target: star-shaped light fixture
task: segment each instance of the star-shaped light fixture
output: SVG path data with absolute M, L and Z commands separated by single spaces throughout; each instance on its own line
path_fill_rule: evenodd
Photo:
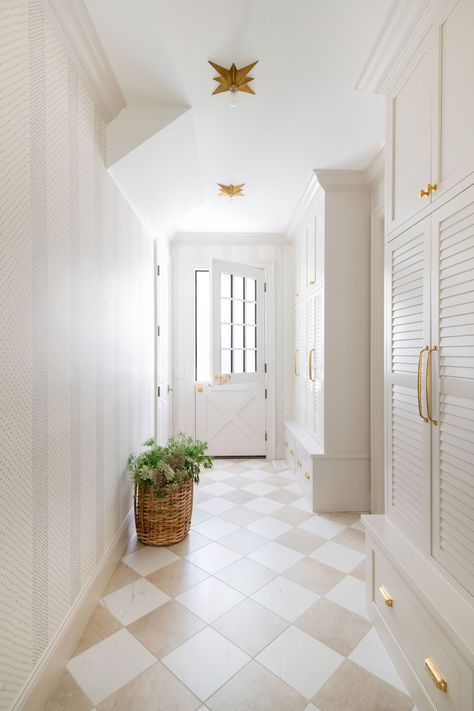
M 253 77 L 247 75 L 258 62 L 258 60 L 240 69 L 236 67 L 235 63 L 232 63 L 231 67 L 227 69 L 211 61 L 208 62 L 220 75 L 213 78 L 218 84 L 212 95 L 226 92 L 230 92 L 230 105 L 234 107 L 237 103 L 237 96 L 239 91 L 251 94 L 255 94 L 254 90 L 249 86 L 249 82 L 253 81 Z
M 245 184 L 245 183 L 237 185 L 226 185 L 218 183 L 219 189 L 220 189 L 218 195 L 221 196 L 227 196 L 231 198 L 238 196 L 244 196 L 242 190 Z

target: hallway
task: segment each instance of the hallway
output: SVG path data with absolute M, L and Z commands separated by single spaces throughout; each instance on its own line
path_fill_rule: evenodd
M 367 618 L 365 596 L 364 536 L 358 514 L 313 515 L 291 472 L 264 460 L 216 460 L 213 471 L 205 472 L 196 491 L 192 532 L 183 542 L 168 548 L 146 548 L 133 539 L 107 586 L 54 695 L 49 699 L 44 711 L 175 711 L 341 711 L 349 708 L 353 711 L 410 711 L 413 707 L 403 684 Z

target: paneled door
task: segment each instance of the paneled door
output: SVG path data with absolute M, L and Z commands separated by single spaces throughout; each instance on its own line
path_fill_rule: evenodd
M 430 306 L 429 220 L 423 220 L 390 242 L 386 250 L 386 320 L 385 374 L 386 382 L 386 450 L 388 479 L 387 494 L 387 512 L 412 541 L 429 553 L 430 547 L 430 465 L 431 427 L 426 411 L 425 394 L 427 361 L 430 344 Z
M 431 410 L 433 446 L 433 554 L 461 584 L 474 594 L 474 325 L 474 188 L 470 188 L 439 209 L 432 217 L 433 332 L 432 371 L 432 404 Z
M 211 294 L 211 322 L 211 382 L 197 384 L 196 399 L 196 436 L 208 442 L 210 454 L 216 456 L 258 456 L 266 454 L 265 413 L 265 288 L 264 272 L 262 268 L 213 259 L 210 272 Z

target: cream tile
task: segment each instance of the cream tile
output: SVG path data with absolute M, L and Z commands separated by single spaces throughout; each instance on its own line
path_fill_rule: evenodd
M 344 574 L 334 568 L 330 567 L 306 557 L 285 571 L 284 576 L 310 590 L 320 595 L 325 594 L 344 578 Z
M 355 528 L 353 529 L 363 532 L 365 535 L 365 530 L 364 526 L 360 520 L 357 521 L 357 522 L 351 525 L 351 528 Z
M 347 656 L 367 633 L 370 628 L 369 621 L 328 600 L 321 598 L 295 621 L 296 626 L 322 643 L 330 647 L 343 656 Z
M 334 542 L 339 543 L 349 548 L 351 548 L 361 553 L 365 553 L 365 534 L 351 527 L 350 528 L 346 528 L 335 537 L 334 538 Z
M 59 682 L 54 691 L 45 704 L 43 711 L 91 711 L 93 704 L 79 687 L 71 676 L 67 670 L 62 675 Z
M 215 497 L 203 503 L 198 504 L 198 508 L 210 513 L 215 516 L 235 507 L 238 504 L 222 498 Z M 235 492 L 231 492 L 230 497 L 234 493 L 241 493 L 237 491 Z
M 133 532 L 129 540 L 124 554 L 126 554 L 131 553 L 146 547 L 146 546 L 139 541 L 135 532 Z
M 246 469 L 262 469 L 266 468 L 269 463 L 266 459 L 249 459 L 241 462 L 242 467 Z
M 122 558 L 122 562 L 136 572 L 142 576 L 148 575 L 158 569 L 179 559 L 177 555 L 173 553 L 166 548 L 160 547 L 146 547 L 134 553 L 129 554 Z
M 244 490 L 249 492 L 258 496 L 263 496 L 273 491 L 278 490 L 274 486 L 264 483 L 260 482 L 256 482 L 243 487 Z
M 268 539 L 244 528 L 240 528 L 219 540 L 221 544 L 242 555 L 246 555 L 267 543 L 268 543 Z
M 248 485 L 249 481 L 249 480 L 239 474 L 235 474 L 231 479 L 226 480 L 226 483 L 235 487 L 239 488 Z M 242 471 L 241 469 L 238 471 Z
M 271 484 L 280 488 L 283 488 L 289 484 L 290 480 L 286 476 L 282 475 L 273 474 L 271 477 L 265 480 L 265 483 Z M 301 489 L 297 498 L 301 498 L 303 492 Z
M 226 495 L 226 499 L 236 504 L 242 505 L 252 501 L 257 498 L 255 494 L 252 494 L 240 488 Z
M 320 516 L 341 524 L 345 526 L 355 525 L 360 519 L 360 514 L 352 512 L 329 512 L 317 514 Z
M 119 562 L 112 575 L 103 593 L 104 596 L 109 594 L 115 590 L 139 579 L 140 575 L 130 568 L 121 562 Z
M 272 571 L 247 558 L 241 558 L 240 560 L 217 573 L 216 577 L 231 586 L 235 588 L 245 595 L 250 595 L 274 578 L 277 574 Z
M 366 569 L 366 562 L 364 558 L 364 561 L 363 561 L 351 571 L 351 575 L 365 582 L 367 578 Z
M 200 524 L 202 522 L 207 520 L 213 516 L 209 513 L 201 509 L 194 505 L 192 516 L 192 521 L 191 525 L 193 530 L 195 526 Z
M 207 701 L 208 707 L 213 711 L 300 711 L 305 708 L 306 701 L 303 697 L 255 661 L 251 661 Z
M 158 659 L 172 651 L 203 628 L 205 623 L 176 601 L 172 600 L 153 612 L 141 618 L 128 626 L 128 631 L 144 645 Z
M 299 494 L 299 498 L 301 498 L 303 492 L 301 486 L 297 481 L 284 485 L 284 490 L 289 491 L 293 493 Z
M 366 607 L 366 588 L 363 582 L 349 575 L 347 575 L 334 587 L 325 595 L 328 599 L 365 618 L 368 618 Z
M 249 558 L 256 562 L 261 564 L 277 573 L 281 573 L 289 568 L 304 557 L 302 554 L 292 549 L 272 541 L 248 555 Z
M 173 554 L 180 556 L 184 556 L 211 543 L 211 539 L 208 538 L 199 533 L 195 529 L 191 529 L 185 538 L 178 543 L 167 547 Z
M 140 674 L 104 701 L 98 706 L 97 711 L 195 711 L 200 707 L 200 702 L 161 662 L 157 662 Z
M 277 538 L 275 541 L 306 555 L 314 551 L 326 542 L 326 539 L 298 528 L 292 528 Z
M 409 697 L 372 674 L 350 661 L 346 659 L 318 692 L 312 701 L 324 711 L 339 711 L 343 709 L 354 711 L 411 711 L 413 705 Z
M 272 475 L 268 472 L 259 470 L 251 470 L 242 473 L 242 476 L 250 480 L 257 481 L 261 481 L 269 478 Z
M 211 577 L 177 597 L 176 601 L 183 605 L 203 620 L 208 623 L 212 622 L 225 613 L 244 599 L 243 595 L 233 588 L 225 584 L 221 581 Z
M 190 562 L 203 569 L 208 573 L 213 574 L 238 560 L 241 556 L 237 553 L 217 543 L 213 543 L 190 554 L 185 558 Z
M 127 625 L 143 616 L 162 605 L 171 598 L 146 579 L 141 579 L 129 585 L 119 589 L 105 597 L 101 601 L 102 605 L 116 618 L 124 625 Z
M 309 700 L 336 670 L 343 661 L 343 657 L 295 627 L 290 627 L 256 657 L 258 661 Z
M 409 694 L 403 682 L 395 668 L 392 661 L 379 638 L 374 628 L 372 628 L 349 655 L 350 659 L 376 676 L 395 687 L 406 694 Z
M 151 574 L 147 579 L 161 590 L 171 597 L 173 597 L 187 590 L 208 577 L 208 574 L 201 568 L 193 565 L 186 560 L 181 559 Z
M 298 527 L 327 539 L 331 539 L 341 532 L 345 530 L 344 526 L 340 524 L 318 516 L 314 516 L 301 524 Z
M 305 711 L 322 711 L 316 707 L 312 704 L 308 704 L 304 710 Z
M 272 499 L 283 504 L 288 504 L 300 498 L 302 494 L 296 494 L 289 491 L 285 491 L 284 489 L 280 489 L 274 492 L 270 492 L 267 496 Z
M 272 514 L 272 517 L 282 521 L 291 525 L 292 526 L 296 526 L 312 517 L 312 513 L 307 512 L 296 509 L 290 506 L 285 506 Z
M 265 537 L 269 539 L 273 539 L 281 535 L 290 529 L 290 525 L 269 516 L 265 516 L 246 526 L 247 529 Z
M 305 496 L 304 496 L 288 505 L 292 507 L 312 514 L 313 512 L 310 500 Z
M 202 491 L 207 494 L 210 494 L 214 496 L 220 496 L 225 495 L 229 493 L 235 488 L 227 483 L 218 482 L 214 482 L 214 483 L 206 485 L 202 487 Z M 231 480 L 227 480 L 228 483 Z
M 125 629 L 122 629 L 69 661 L 67 668 L 77 683 L 94 704 L 98 704 L 127 683 L 137 675 L 156 662 L 156 658 Z
M 262 514 L 270 514 L 282 508 L 283 504 L 279 502 L 269 499 L 265 497 L 259 497 L 245 504 L 246 508 L 251 510 L 256 511 Z
M 200 524 L 194 528 L 194 530 L 210 539 L 215 541 L 226 535 L 236 530 L 237 526 L 219 517 L 214 517 Z
M 252 657 L 259 652 L 288 626 L 288 622 L 267 609 L 250 600 L 246 599 L 215 621 L 212 625 L 215 629 Z
M 222 514 L 220 517 L 231 522 L 238 526 L 245 526 L 251 523 L 259 518 L 261 518 L 262 514 L 250 510 L 242 506 L 238 506 L 238 507 Z
M 166 657 L 161 661 L 203 702 L 249 661 L 249 657 L 242 651 L 210 627 L 207 627 Z
M 286 620 L 292 622 L 302 615 L 305 610 L 306 610 L 317 601 L 318 596 L 310 591 L 283 577 L 277 577 L 262 588 L 252 595 L 252 599 Z
M 194 504 L 200 504 L 208 501 L 212 499 L 215 494 L 207 493 L 203 489 L 200 485 L 194 492 Z M 216 482 L 209 482 L 209 485 L 214 483 Z
M 364 554 L 346 547 L 333 541 L 329 541 L 313 552 L 310 557 L 325 564 L 333 567 L 345 573 L 349 573 L 359 564 L 365 559 Z
M 102 604 L 98 604 L 94 610 L 91 617 L 82 634 L 73 656 L 76 656 L 90 647 L 114 633 L 122 629 L 122 625 L 111 613 L 106 610 Z

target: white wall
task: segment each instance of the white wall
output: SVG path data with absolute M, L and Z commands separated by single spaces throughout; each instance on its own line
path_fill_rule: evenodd
M 194 434 L 194 270 L 200 268 L 209 268 L 210 260 L 214 258 L 259 265 L 274 264 L 275 272 L 275 377 L 276 386 L 274 394 L 276 426 L 275 457 L 283 458 L 283 444 L 282 421 L 291 415 L 292 322 L 292 301 L 293 261 L 291 245 L 280 240 L 266 241 L 256 235 L 236 237 L 232 235 L 215 240 L 210 234 L 208 239 L 201 234 L 183 241 L 177 240 L 171 243 L 173 278 L 173 331 L 174 430 Z
M 126 468 L 127 455 L 153 433 L 153 242 L 104 170 L 104 126 L 54 32 L 46 22 L 38 0 L 3 0 L 0 6 L 0 173 L 1 195 L 0 224 L 0 483 L 1 487 L 0 510 L 0 709 L 8 709 L 72 606 L 96 570 L 96 566 L 122 524 L 130 506 L 130 486 Z

